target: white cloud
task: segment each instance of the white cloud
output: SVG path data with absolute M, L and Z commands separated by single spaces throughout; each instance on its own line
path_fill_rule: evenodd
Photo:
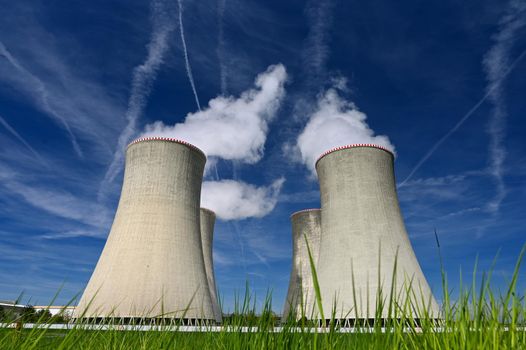
M 319 97 L 317 107 L 310 117 L 309 121 L 297 139 L 296 147 L 300 154 L 301 161 L 315 174 L 315 163 L 318 157 L 324 152 L 335 147 L 351 144 L 375 144 L 386 148 L 394 152 L 394 147 L 387 136 L 380 135 L 375 136 L 373 131 L 368 125 L 366 121 L 367 115 L 356 109 L 353 103 L 345 100 L 340 96 L 336 88 L 331 88 Z
M 285 180 L 280 178 L 267 187 L 258 187 L 243 182 L 231 180 L 211 181 L 204 181 L 202 189 L 201 206 L 213 210 L 219 219 L 230 220 L 243 219 L 251 217 L 263 217 L 272 211 L 277 203 L 279 194 L 282 186 Z
M 235 160 L 251 164 L 255 163 L 262 158 L 268 129 L 268 124 L 275 116 L 285 92 L 284 85 L 287 75 L 284 65 L 279 64 L 270 67 L 256 78 L 255 83 L 256 88 L 246 91 L 238 98 L 218 96 L 210 101 L 208 108 L 198 112 L 188 114 L 184 122 L 173 126 L 167 126 L 159 121 L 147 126 L 145 133 L 141 136 L 158 136 L 182 139 L 193 144 L 201 149 L 210 157 L 216 157 L 228 160 Z

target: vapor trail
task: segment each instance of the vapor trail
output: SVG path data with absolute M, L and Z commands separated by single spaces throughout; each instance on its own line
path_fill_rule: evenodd
M 501 86 L 499 85 L 494 85 L 489 88 L 485 94 L 463 117 L 456 123 L 454 127 L 450 130 L 436 142 L 420 160 L 405 179 L 397 186 L 399 187 L 404 186 L 420 168 L 434 153 L 461 125 L 463 125 L 466 120 L 470 118 L 473 114 L 488 98 L 492 92 Z M 503 80 L 509 75 L 526 54 L 526 50 L 524 50 L 512 63 L 502 75 L 501 78 Z
M 41 163 L 46 164 L 46 163 L 42 158 L 38 152 L 34 149 L 31 146 L 10 124 L 1 116 L 0 117 L 0 124 L 9 132 L 28 149 Z
M 220 87 L 222 95 L 226 95 L 227 91 L 227 70 L 226 66 L 224 62 L 224 14 L 226 6 L 226 0 L 219 0 L 218 5 L 218 41 L 217 54 L 219 63 L 220 77 Z
M 118 144 L 111 163 L 100 186 L 98 197 L 100 201 L 107 188 L 115 178 L 122 168 L 124 160 L 124 148 L 133 136 L 137 134 L 137 122 L 141 115 L 145 107 L 159 69 L 163 62 L 164 55 L 169 47 L 169 39 L 172 32 L 175 28 L 169 12 L 166 7 L 166 2 L 161 0 L 155 0 L 151 2 L 151 22 L 153 26 L 149 42 L 147 46 L 147 55 L 145 61 L 140 65 L 135 67 L 133 71 L 131 93 L 128 102 L 128 108 L 126 112 L 126 116 L 127 124 L 119 137 Z
M 488 131 L 490 140 L 489 145 L 489 161 L 490 173 L 494 178 L 496 186 L 496 193 L 493 199 L 488 203 L 487 208 L 490 212 L 494 213 L 498 212 L 501 203 L 506 195 L 506 187 L 503 178 L 503 166 L 506 156 L 506 151 L 504 143 L 504 139 L 506 134 L 506 126 L 507 112 L 505 102 L 503 98 L 503 89 L 504 77 L 502 73 L 505 69 L 510 59 L 510 52 L 519 31 L 526 26 L 526 2 L 523 1 L 511 0 L 506 13 L 500 20 L 500 30 L 494 38 L 494 44 L 484 57 L 483 64 L 485 69 L 488 82 L 488 90 L 491 90 L 489 98 L 493 106 L 493 111 L 488 124 Z
M 48 92 L 43 82 L 37 77 L 23 66 L 20 63 L 16 58 L 12 56 L 3 43 L 0 40 L 0 56 L 2 56 L 18 71 L 32 81 L 38 94 L 38 96 L 42 110 L 55 119 L 65 130 L 75 151 L 79 157 L 83 157 L 83 153 L 77 141 L 77 140 L 65 118 L 56 111 L 50 104 L 49 99 Z
M 319 85 L 319 80 L 325 78 L 326 74 L 326 63 L 329 52 L 329 48 L 327 44 L 328 38 L 328 31 L 332 23 L 332 9 L 334 4 L 332 0 L 311 0 L 308 4 L 306 10 L 310 28 L 308 36 L 306 40 L 307 46 L 304 52 L 303 59 L 310 77 L 309 84 Z
M 201 108 L 194 81 L 190 64 L 188 56 L 187 48 L 184 34 L 184 30 L 182 17 L 183 11 L 182 0 L 178 0 L 179 12 L 179 20 L 180 34 L 182 42 L 185 60 L 185 64 L 188 77 L 191 86 L 199 112 Z

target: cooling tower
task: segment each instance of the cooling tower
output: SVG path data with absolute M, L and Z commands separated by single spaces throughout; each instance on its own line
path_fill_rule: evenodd
M 317 161 L 316 168 L 320 185 L 322 220 L 322 234 L 317 271 L 319 280 L 325 319 L 329 319 L 334 309 L 336 319 L 374 319 L 376 310 L 381 310 L 381 318 L 388 317 L 389 299 L 403 304 L 406 300 L 412 301 L 420 312 L 425 305 L 433 315 L 438 316 L 438 307 L 414 253 L 405 228 L 398 201 L 394 172 L 394 157 L 391 152 L 379 146 L 359 144 L 340 147 L 325 152 Z M 410 311 L 413 317 L 418 318 L 420 313 L 414 309 Z M 414 295 L 406 293 L 407 287 L 411 288 Z M 376 309 L 385 300 L 385 308 Z M 391 299 L 391 286 L 396 295 Z M 397 267 L 394 274 L 395 260 Z
M 295 213 L 291 215 L 293 252 L 292 266 L 288 290 L 283 312 L 282 321 L 286 321 L 290 312 L 294 312 L 296 320 L 302 317 L 309 319 L 313 316 L 315 295 L 313 285 L 310 261 L 307 246 L 305 239 L 307 239 L 314 263 L 318 257 L 319 246 L 321 230 L 321 214 L 320 209 L 306 209 Z
M 205 208 L 200 208 L 200 217 L 201 237 L 204 261 L 206 273 L 215 319 L 218 323 L 222 321 L 222 315 L 219 303 L 218 303 L 213 261 L 213 239 L 214 227 L 216 216 L 214 212 Z
M 189 322 L 215 319 L 204 263 L 200 231 L 200 193 L 206 156 L 199 149 L 183 141 L 164 138 L 142 138 L 131 143 L 126 150 L 126 162 L 121 196 L 110 233 L 100 258 L 76 310 L 75 317 L 94 318 L 183 318 Z

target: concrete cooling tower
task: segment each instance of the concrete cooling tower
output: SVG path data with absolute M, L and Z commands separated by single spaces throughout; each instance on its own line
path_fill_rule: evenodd
M 373 319 L 380 301 L 376 299 L 380 291 L 383 300 L 388 303 L 393 279 L 393 269 L 396 261 L 397 267 L 394 279 L 395 300 L 401 304 L 410 299 L 421 312 L 423 306 L 427 307 L 432 315 L 438 315 L 438 307 L 414 253 L 405 228 L 398 201 L 394 172 L 394 156 L 390 151 L 375 145 L 350 145 L 333 149 L 324 153 L 317 161 L 316 166 L 320 187 L 322 216 L 321 221 L 322 233 L 317 270 L 325 319 L 329 319 L 334 305 L 336 310 L 335 318 L 340 320 Z M 382 309 L 381 318 L 388 317 L 388 304 Z M 415 318 L 419 317 L 418 310 L 409 310 Z M 406 287 L 411 287 L 413 295 L 408 295 Z
M 214 227 L 216 216 L 214 212 L 205 208 L 200 208 L 200 217 L 201 237 L 204 261 L 207 279 L 215 318 L 216 322 L 222 322 L 222 313 L 218 301 L 213 262 L 213 239 Z
M 179 140 L 163 138 L 142 138 L 131 143 L 126 150 L 126 162 L 121 196 L 112 227 L 105 246 L 75 313 L 75 318 L 183 318 L 189 323 L 215 319 L 203 256 L 200 228 L 200 193 L 206 156 L 198 148 Z
M 321 231 L 321 214 L 320 209 L 306 209 L 295 213 L 291 215 L 293 252 L 292 266 L 288 290 L 283 312 L 282 321 L 287 321 L 290 312 L 294 313 L 296 319 L 303 317 L 310 319 L 314 314 L 314 304 L 315 296 L 311 271 L 311 266 L 307 246 L 305 239 L 308 241 L 312 257 L 315 263 L 317 261 Z

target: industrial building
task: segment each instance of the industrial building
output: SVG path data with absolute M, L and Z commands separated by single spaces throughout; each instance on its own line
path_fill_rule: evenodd
M 214 212 L 205 208 L 200 208 L 200 217 L 201 237 L 204 261 L 206 273 L 211 299 L 215 319 L 218 323 L 222 322 L 222 314 L 218 300 L 215 279 L 213 259 L 213 235 L 216 216 Z
M 315 164 L 320 186 L 321 206 L 321 229 L 322 233 L 317 267 L 325 319 L 331 318 L 331 310 L 335 310 L 335 318 L 344 320 L 371 319 L 378 313 L 382 318 L 394 316 L 388 314 L 390 299 L 403 306 L 406 301 L 410 303 L 409 311 L 416 319 L 425 310 L 431 314 L 438 316 L 438 307 L 417 260 L 406 231 L 397 196 L 394 169 L 394 156 L 392 152 L 379 146 L 367 144 L 360 144 L 340 147 L 324 152 Z M 412 292 L 408 293 L 408 287 Z M 391 290 L 394 294 L 391 298 Z
M 315 309 L 315 295 L 311 271 L 311 267 L 307 245 L 307 241 L 314 263 L 318 260 L 319 245 L 321 233 L 321 213 L 320 209 L 306 209 L 291 214 L 292 234 L 293 251 L 292 258 L 292 265 L 287 295 L 282 316 L 282 321 L 286 321 L 290 316 L 288 315 L 292 312 L 292 317 L 298 319 L 303 317 L 310 318 L 314 315 Z
M 304 286 L 308 278 L 312 285 L 311 277 L 305 271 L 305 256 L 297 236 L 310 231 L 317 219 L 321 228 L 319 246 L 313 245 L 317 254 L 316 268 L 322 301 L 322 305 L 314 307 L 315 314 L 305 314 L 306 319 L 314 319 L 325 323 L 332 318 L 345 325 L 351 325 L 358 321 L 367 321 L 377 317 L 384 318 L 400 317 L 402 311 L 417 319 L 426 313 L 432 317 L 439 317 L 439 309 L 417 260 L 406 231 L 398 200 L 394 171 L 394 156 L 392 152 L 380 146 L 369 144 L 355 144 L 332 149 L 322 154 L 315 163 L 320 187 L 321 209 L 316 216 L 293 220 L 293 268 L 283 317 L 289 312 L 288 305 L 298 307 L 289 298 L 300 288 L 312 294 L 312 286 Z M 312 299 L 306 306 L 313 308 Z M 301 274 L 297 273 L 301 266 Z
M 131 143 L 126 150 L 126 160 L 122 192 L 112 227 L 102 253 L 76 310 L 74 316 L 78 318 L 91 319 L 108 318 L 131 319 L 159 318 L 168 319 L 183 319 L 188 324 L 203 322 L 212 322 L 216 319 L 205 266 L 200 221 L 200 195 L 206 155 L 194 146 L 176 139 L 153 137 L 139 139 Z

